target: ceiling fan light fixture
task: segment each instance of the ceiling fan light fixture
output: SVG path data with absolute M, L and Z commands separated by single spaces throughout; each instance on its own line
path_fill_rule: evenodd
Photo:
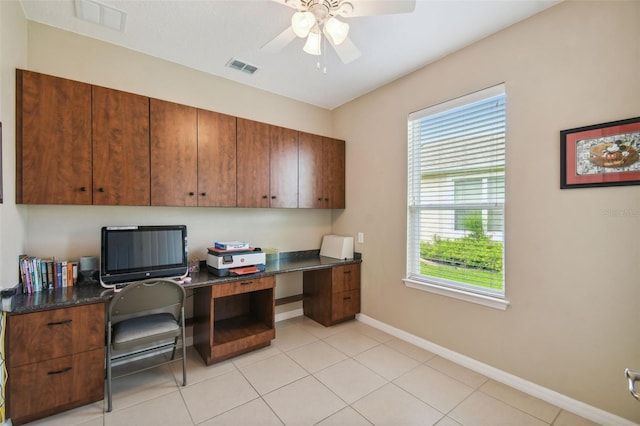
M 321 34 L 317 28 L 314 28 L 309 34 L 303 50 L 305 52 L 312 55 L 321 55 L 321 38 L 322 40 Z
M 340 21 L 334 17 L 330 17 L 325 23 L 324 28 L 326 32 L 331 39 L 334 45 L 340 45 L 346 38 L 348 34 L 349 30 L 349 25 L 346 23 Z
M 315 17 L 312 13 L 308 11 L 303 12 L 299 11 L 294 13 L 292 17 L 291 24 L 294 32 L 298 37 L 303 38 L 308 36 L 311 30 L 316 23 Z

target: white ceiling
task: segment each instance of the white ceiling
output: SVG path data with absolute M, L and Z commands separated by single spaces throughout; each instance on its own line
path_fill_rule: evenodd
M 362 53 L 360 58 L 348 64 L 343 64 L 329 45 L 322 57 L 312 56 L 301 51 L 305 40 L 296 39 L 278 53 L 263 53 L 260 48 L 288 27 L 294 10 L 272 0 L 102 0 L 99 2 L 126 12 L 126 28 L 121 32 L 77 18 L 74 0 L 20 0 L 27 19 L 115 44 L 231 80 L 328 109 L 332 109 L 487 36 L 556 4 L 562 0 L 417 0 L 414 13 L 345 18 L 350 25 L 349 37 Z M 251 75 L 226 67 L 232 57 L 259 67 L 257 72 Z M 325 74 L 316 68 L 318 57 L 327 70 Z M 355 6 L 364 0 L 350 0 Z M 374 0 L 388 2 L 396 0 Z

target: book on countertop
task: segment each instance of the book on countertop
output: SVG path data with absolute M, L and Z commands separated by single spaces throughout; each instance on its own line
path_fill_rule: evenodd
M 215 242 L 214 245 L 215 248 L 221 250 L 247 250 L 249 247 L 249 243 L 237 241 L 229 241 L 227 242 Z

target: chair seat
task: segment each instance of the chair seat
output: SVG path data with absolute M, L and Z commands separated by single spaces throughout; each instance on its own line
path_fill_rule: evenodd
M 168 313 L 159 313 L 127 320 L 120 322 L 113 327 L 112 345 L 115 350 L 125 349 L 129 347 L 156 341 L 160 341 L 174 338 L 180 334 L 181 330 L 180 326 L 172 315 Z

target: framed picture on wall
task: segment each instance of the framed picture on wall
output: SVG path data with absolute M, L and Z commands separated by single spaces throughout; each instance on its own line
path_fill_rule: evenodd
M 640 163 L 639 159 L 640 141 L 640 117 L 628 119 L 560 131 L 561 157 L 561 189 L 589 187 L 636 185 L 640 184 Z

